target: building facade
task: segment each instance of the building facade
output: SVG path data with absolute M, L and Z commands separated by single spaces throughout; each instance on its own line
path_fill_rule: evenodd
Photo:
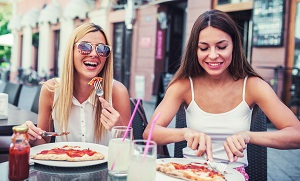
M 131 97 L 140 97 L 147 101 L 158 94 L 163 73 L 173 74 L 177 69 L 193 24 L 200 14 L 211 9 L 219 9 L 228 13 L 235 19 L 240 28 L 243 39 L 243 45 L 248 60 L 259 74 L 272 85 L 279 97 L 287 104 L 291 100 L 292 68 L 300 68 L 300 0 L 207 0 L 203 1 L 195 0 L 74 0 L 13 0 L 13 17 L 10 22 L 9 27 L 14 35 L 14 43 L 11 61 L 11 80 L 16 75 L 19 67 L 26 69 L 31 67 L 41 74 L 48 74 L 52 73 L 59 77 L 61 69 L 65 44 L 71 31 L 79 25 L 85 22 L 92 22 L 101 26 L 108 32 L 113 45 L 114 59 L 114 75 L 116 79 L 124 83 L 129 90 Z

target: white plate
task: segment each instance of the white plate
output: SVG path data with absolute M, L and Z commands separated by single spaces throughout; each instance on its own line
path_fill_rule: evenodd
M 103 160 L 85 161 L 76 162 L 60 161 L 40 160 L 30 159 L 30 161 L 40 164 L 49 166 L 64 167 L 75 167 L 90 166 L 100 164 L 107 162 L 108 156 L 108 147 L 106 146 L 101 145 L 92 143 L 74 142 L 56 142 L 58 143 L 53 143 L 45 144 L 33 147 L 29 150 L 31 155 L 39 153 L 44 150 L 48 150 L 53 148 L 56 147 L 61 147 L 65 145 L 75 146 L 79 146 L 84 149 L 90 148 L 90 149 L 101 153 L 105 156 Z
M 243 175 L 239 172 L 231 168 L 226 168 L 226 172 L 225 177 L 227 181 L 245 181 L 245 179 Z M 193 162 L 197 162 L 201 163 L 203 162 L 195 159 L 177 158 L 166 158 L 164 159 L 157 159 L 156 163 L 158 164 L 165 163 L 174 162 L 183 164 L 187 164 Z M 175 178 L 170 176 L 168 176 L 162 173 L 157 171 L 156 174 L 156 181 L 162 181 L 160 180 L 169 181 L 182 181 L 182 179 Z

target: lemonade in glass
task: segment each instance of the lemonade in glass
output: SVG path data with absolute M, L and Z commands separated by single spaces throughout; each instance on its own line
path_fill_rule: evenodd
M 126 176 L 127 174 L 128 167 L 130 162 L 130 153 L 131 147 L 130 149 L 132 137 L 132 128 L 130 128 L 125 137 L 125 139 L 123 139 L 127 128 L 126 126 L 116 126 L 112 128 L 112 137 L 110 141 L 109 140 L 108 151 L 108 172 L 110 175 L 119 176 Z
M 155 142 L 150 140 L 148 149 L 145 153 L 146 145 L 147 140 L 134 140 L 132 143 L 131 152 L 131 156 L 130 163 L 128 171 L 127 181 L 141 181 L 139 180 L 148 181 L 154 181 L 156 176 L 156 166 L 157 150 L 157 146 Z

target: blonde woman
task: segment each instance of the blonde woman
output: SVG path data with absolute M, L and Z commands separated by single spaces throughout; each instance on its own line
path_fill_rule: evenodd
M 56 141 L 70 141 L 99 143 L 103 145 L 108 145 L 111 128 L 116 125 L 127 125 L 130 118 L 130 105 L 128 92 L 125 86 L 121 83 L 113 79 L 113 55 L 109 41 L 104 31 L 100 26 L 90 23 L 86 23 L 76 28 L 71 35 L 66 47 L 63 67 L 61 77 L 49 80 L 43 84 L 40 95 L 39 110 L 37 127 L 30 121 L 25 122 L 29 129 L 30 142 L 32 146 L 50 142 L 50 137 L 42 137 L 41 134 L 45 131 L 50 131 L 54 128 L 56 132 L 67 131 L 71 133 L 66 136 L 56 137 Z M 99 97 L 95 94 L 94 87 L 87 83 L 95 77 L 103 77 L 101 84 L 104 92 L 103 96 Z

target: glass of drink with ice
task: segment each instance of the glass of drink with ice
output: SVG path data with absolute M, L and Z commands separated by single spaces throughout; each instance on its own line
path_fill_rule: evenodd
M 130 149 L 132 138 L 132 130 L 131 126 L 126 134 L 127 128 L 127 126 L 116 126 L 114 127 L 113 127 L 111 132 L 112 136 L 109 142 L 108 149 L 108 172 L 110 175 L 117 176 L 126 176 L 127 174 L 128 168 L 130 161 Z M 123 138 L 126 133 L 125 139 L 123 139 Z
M 128 170 L 127 181 L 142 181 L 140 180 L 147 181 L 154 181 L 156 176 L 156 167 L 157 149 L 157 145 L 154 141 L 150 141 L 150 142 L 147 153 L 143 151 L 146 149 L 146 144 L 147 140 L 133 140 L 131 146 L 131 156 L 129 168 Z

